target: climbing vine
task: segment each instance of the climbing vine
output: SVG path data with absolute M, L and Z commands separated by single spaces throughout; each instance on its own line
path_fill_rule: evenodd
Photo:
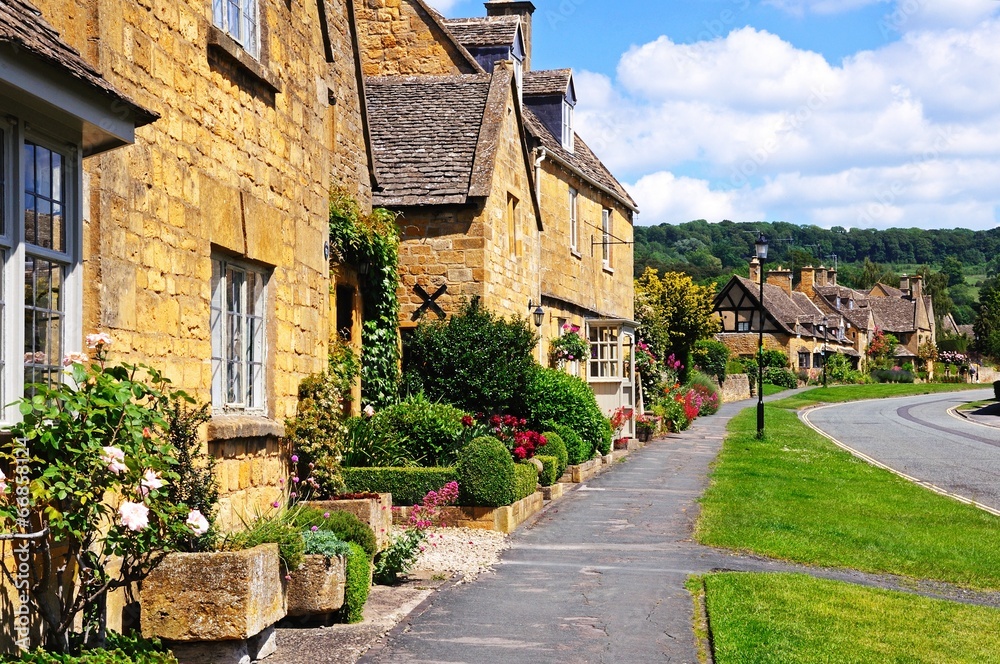
M 330 229 L 331 261 L 358 266 L 365 262 L 369 267 L 367 273 L 359 276 L 364 312 L 362 331 L 362 403 L 381 409 L 396 402 L 398 391 L 400 354 L 398 336 L 399 304 L 397 294 L 399 282 L 398 260 L 399 250 L 399 235 L 393 213 L 381 208 L 373 210 L 371 214 L 363 213 L 357 201 L 344 189 L 338 188 L 331 193 L 330 212 Z

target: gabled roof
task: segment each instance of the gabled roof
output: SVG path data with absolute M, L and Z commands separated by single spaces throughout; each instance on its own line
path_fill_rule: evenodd
M 418 7 L 424 11 L 429 18 L 453 44 L 467 64 L 471 66 L 473 72 L 477 73 L 486 72 L 464 45 L 459 42 L 446 24 L 446 19 L 440 13 L 425 2 L 425 0 L 412 0 Z
M 540 143 L 550 158 L 574 171 L 579 175 L 618 200 L 626 207 L 636 212 L 638 211 L 636 203 L 624 188 L 601 161 L 578 135 L 574 135 L 574 153 L 564 149 L 559 138 L 555 137 L 533 111 L 525 107 L 524 112 L 525 129 Z
M 488 119 L 484 118 L 492 77 L 482 73 L 478 75 L 399 77 L 374 77 L 366 79 L 366 91 L 375 159 L 380 167 L 380 191 L 374 194 L 375 204 L 385 206 L 440 204 L 461 204 L 467 202 L 481 129 Z
M 868 292 L 874 297 L 879 297 L 883 292 L 886 297 L 893 297 L 898 298 L 903 296 L 904 292 L 900 289 L 880 282 Z
M 765 283 L 764 288 L 764 309 L 788 334 L 806 334 L 812 336 L 812 328 L 816 325 L 821 323 L 824 316 L 822 311 L 803 294 L 794 292 L 791 296 L 781 287 Z M 748 291 L 756 302 L 759 298 L 759 284 L 745 277 L 735 276 L 734 278 Z M 806 325 L 811 326 L 807 330 Z
M 869 302 L 873 312 L 876 326 L 886 332 L 912 333 L 916 331 L 915 314 L 916 316 L 915 301 L 899 297 L 873 297 Z
M 516 14 L 508 16 L 479 17 L 467 18 L 444 19 L 443 23 L 460 44 L 468 48 L 499 46 L 513 46 L 516 40 L 521 20 Z
M 871 311 L 869 307 L 870 298 L 868 293 L 840 286 L 836 285 L 833 286 L 815 286 L 814 291 L 819 297 L 819 302 L 826 311 L 840 315 L 855 327 L 864 330 L 868 330 L 871 319 Z M 853 299 L 856 305 L 854 309 L 844 307 L 836 308 L 836 301 L 838 297 L 843 301 L 849 301 Z
M 525 97 L 540 96 L 566 96 L 570 91 L 572 80 L 572 70 L 567 68 L 553 70 L 531 71 L 525 72 L 523 79 L 523 93 Z
M 37 9 L 24 0 L 4 0 L 0 5 L 0 44 L 10 44 L 53 66 L 98 92 L 124 105 L 134 114 L 135 126 L 143 126 L 157 120 L 159 115 L 141 107 L 116 89 L 74 49 L 62 40 L 58 32 L 48 23 Z

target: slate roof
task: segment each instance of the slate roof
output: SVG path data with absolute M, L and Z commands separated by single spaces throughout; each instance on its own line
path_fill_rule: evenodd
M 374 152 L 380 168 L 381 191 L 375 193 L 376 204 L 394 206 L 465 203 L 468 199 L 480 130 L 483 125 L 492 76 L 483 74 L 452 76 L 374 77 L 366 79 L 366 91 Z
M 830 313 L 835 313 L 842 316 L 854 327 L 864 330 L 868 330 L 870 319 L 869 297 L 868 293 L 840 286 L 835 284 L 834 286 L 815 286 L 814 291 L 820 296 L 819 300 Z M 844 305 L 840 309 L 836 309 L 836 300 L 837 296 L 845 303 L 852 299 L 856 302 L 854 310 Z
M 781 287 L 765 283 L 764 288 L 764 308 L 784 329 L 788 334 L 802 334 L 813 335 L 813 327 L 822 323 L 823 313 L 805 294 L 796 292 L 791 296 Z M 760 285 L 745 277 L 737 276 L 738 281 L 753 295 L 755 302 L 759 296 Z
M 158 115 L 139 106 L 117 90 L 94 68 L 81 57 L 80 53 L 63 41 L 57 31 L 48 23 L 37 9 L 23 0 L 3 0 L 0 4 L 0 44 L 8 44 L 21 49 L 57 68 L 61 71 L 114 100 L 125 104 L 134 112 L 136 126 L 143 126 L 158 119 Z
M 570 153 L 562 147 L 561 139 L 554 136 L 544 124 L 529 108 L 524 108 L 524 122 L 526 130 L 542 144 L 548 154 L 579 172 L 585 178 L 605 189 L 626 206 L 633 210 L 637 210 L 636 203 L 624 188 L 577 133 L 574 137 L 574 152 Z
M 525 72 L 523 78 L 523 96 L 565 96 L 569 87 L 572 76 L 572 69 L 562 69 Z
M 518 27 L 520 23 L 520 17 L 515 15 L 508 16 L 480 17 L 467 18 L 445 19 L 443 23 L 460 44 L 468 48 L 499 46 L 512 46 L 515 41 Z

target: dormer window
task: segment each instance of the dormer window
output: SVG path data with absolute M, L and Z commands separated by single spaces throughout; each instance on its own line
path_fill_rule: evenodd
M 574 131 L 573 124 L 574 106 L 566 99 L 564 99 L 562 109 L 563 113 L 562 132 L 562 144 L 563 148 L 570 152 L 574 152 Z

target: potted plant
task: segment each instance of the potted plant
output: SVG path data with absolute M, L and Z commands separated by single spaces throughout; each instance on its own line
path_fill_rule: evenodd
M 549 358 L 553 365 L 561 366 L 567 362 L 582 360 L 588 354 L 589 344 L 579 335 L 581 328 L 576 325 L 564 324 L 562 335 L 550 341 Z
M 658 427 L 660 422 L 660 418 L 654 415 L 644 414 L 639 414 L 636 419 L 636 430 L 638 439 L 643 442 L 648 442 Z

